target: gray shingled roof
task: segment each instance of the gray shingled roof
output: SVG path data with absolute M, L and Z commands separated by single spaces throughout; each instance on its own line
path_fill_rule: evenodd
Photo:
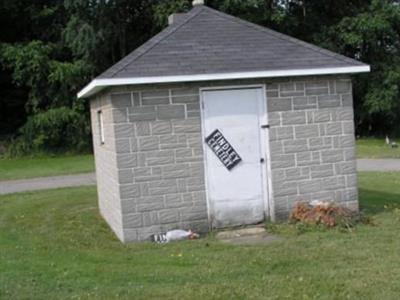
M 366 66 L 360 62 L 309 44 L 260 26 L 248 22 L 215 10 L 203 5 L 195 6 L 195 7 L 177 22 L 171 25 L 96 78 L 101 79 L 142 77 L 192 75 L 197 74 L 209 74 L 258 71 L 327 68 L 361 66 Z

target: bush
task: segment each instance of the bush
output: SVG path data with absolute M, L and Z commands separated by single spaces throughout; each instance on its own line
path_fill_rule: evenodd
M 79 112 L 67 107 L 51 108 L 44 112 L 39 113 L 29 117 L 27 121 L 19 130 L 18 136 L 11 143 L 7 150 L 8 156 L 20 156 L 35 153 L 67 152 L 68 151 L 79 152 L 88 151 L 91 145 L 90 132 L 90 125 L 87 118 L 83 112 Z

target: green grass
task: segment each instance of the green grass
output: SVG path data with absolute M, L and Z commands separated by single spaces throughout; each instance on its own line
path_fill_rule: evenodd
M 29 158 L 7 159 L 0 159 L 0 180 L 6 180 L 30 178 L 36 177 L 61 175 L 83 173 L 94 171 L 94 166 L 93 155 L 72 155 L 70 156 L 61 156 L 49 157 Z
M 360 178 L 361 207 L 373 217 L 375 225 L 359 225 L 353 233 L 344 233 L 336 230 L 307 232 L 302 234 L 287 231 L 281 240 L 262 246 L 235 246 L 223 244 L 210 237 L 196 241 L 189 241 L 160 245 L 147 243 L 123 245 L 114 236 L 98 214 L 95 187 L 89 187 L 55 190 L 0 196 L 0 299 L 218 299 L 397 299 L 400 292 L 400 194 L 400 173 L 361 173 Z
M 400 144 L 398 148 L 393 148 L 385 144 L 385 139 L 364 138 L 356 140 L 356 146 L 357 158 L 400 158 Z M 395 141 L 398 142 L 400 141 Z

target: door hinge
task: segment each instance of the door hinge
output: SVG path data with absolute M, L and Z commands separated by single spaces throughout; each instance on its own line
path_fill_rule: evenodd
M 204 109 L 204 101 L 202 99 L 201 104 L 203 111 Z
M 262 129 L 266 129 L 270 128 L 270 125 L 268 124 L 264 124 L 266 125 L 261 125 L 261 127 Z

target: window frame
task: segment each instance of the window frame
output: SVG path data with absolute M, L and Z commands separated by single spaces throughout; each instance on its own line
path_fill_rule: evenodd
M 98 110 L 97 113 L 97 117 L 99 133 L 99 137 L 100 145 L 104 145 L 105 143 L 104 126 L 104 121 L 103 114 L 102 110 Z

